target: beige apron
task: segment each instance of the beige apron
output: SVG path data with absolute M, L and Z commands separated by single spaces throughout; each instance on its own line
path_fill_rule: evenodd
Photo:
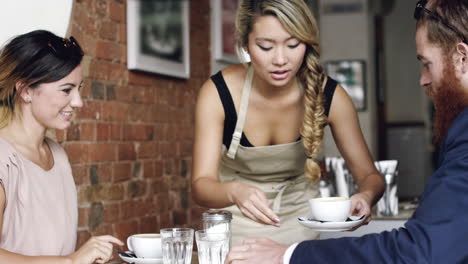
M 246 217 L 242 214 L 236 205 L 224 208 L 232 212 L 233 216 L 231 227 L 233 245 L 241 244 L 246 237 L 267 237 L 284 244 L 288 244 L 308 239 L 314 239 L 318 238 L 318 233 L 304 227 L 297 222 L 297 217 L 309 215 L 308 200 L 319 196 L 318 186 L 306 182 L 304 176 L 304 165 L 306 158 L 303 145 L 301 140 L 292 143 L 276 145 L 255 147 L 245 147 L 240 145 L 240 139 L 242 134 L 253 76 L 253 68 L 249 67 L 243 89 L 237 122 L 229 150 L 224 149 L 221 160 L 220 173 L 219 177 L 221 182 L 237 181 L 257 187 L 265 193 L 273 210 L 279 217 L 281 221 L 281 227 L 261 224 Z

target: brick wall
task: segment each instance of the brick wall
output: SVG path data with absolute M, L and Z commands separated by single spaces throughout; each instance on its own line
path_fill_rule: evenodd
M 190 188 L 191 151 L 193 134 L 193 108 L 198 89 L 210 74 L 210 59 L 209 0 L 198 0 L 190 2 L 190 56 L 191 78 L 186 80 L 139 72 L 129 72 L 126 67 L 126 0 L 75 0 L 69 33 L 79 41 L 86 54 L 83 62 L 84 70 L 84 85 L 82 92 L 84 107 L 79 110 L 74 124 L 65 131 L 57 131 L 57 140 L 61 142 L 69 156 L 77 187 L 79 203 L 79 246 L 92 235 L 111 234 L 123 240 L 132 233 L 149 232 L 159 232 L 159 228 L 177 226 L 198 226 L 202 208 L 197 208 L 191 199 Z

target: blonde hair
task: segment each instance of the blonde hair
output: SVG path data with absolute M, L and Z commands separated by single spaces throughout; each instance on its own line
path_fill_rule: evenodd
M 324 76 L 323 69 L 319 61 L 320 54 L 319 49 L 319 37 L 317 23 L 309 8 L 303 0 L 244 0 L 241 4 L 236 17 L 236 30 L 237 40 L 236 47 L 239 53 L 242 48 L 248 44 L 248 35 L 251 31 L 257 17 L 267 15 L 273 15 L 278 19 L 287 32 L 305 44 L 307 48 L 305 53 L 304 60 L 298 72 L 298 78 L 304 87 L 304 120 L 300 131 L 305 149 L 305 153 L 308 157 L 305 164 L 305 176 L 312 182 L 316 182 L 320 179 L 321 171 L 319 166 L 314 160 L 320 150 L 320 146 L 323 138 L 323 129 L 327 121 L 324 109 L 324 96 L 321 88 L 324 80 Z

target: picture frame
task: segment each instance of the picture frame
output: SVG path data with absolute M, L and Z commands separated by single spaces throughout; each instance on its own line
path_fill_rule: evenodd
M 325 69 L 327 75 L 336 80 L 346 91 L 351 98 L 355 107 L 357 111 L 365 111 L 367 107 L 366 74 L 366 65 L 364 60 L 337 60 L 335 61 L 328 61 L 324 63 Z
M 228 63 L 238 63 L 239 61 L 236 50 L 235 21 L 236 12 L 240 4 L 240 0 L 211 0 L 212 11 L 211 16 L 211 22 L 214 27 L 213 34 L 214 41 L 213 42 L 214 46 L 213 49 L 214 57 L 216 60 Z
M 190 77 L 189 30 L 189 0 L 160 0 L 156 1 L 134 0 L 128 0 L 127 5 L 127 66 L 129 70 L 138 70 L 186 79 Z

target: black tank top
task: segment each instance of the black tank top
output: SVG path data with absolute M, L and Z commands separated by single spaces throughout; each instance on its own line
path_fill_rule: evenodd
M 237 120 L 237 115 L 233 100 L 229 90 L 223 76 L 221 70 L 210 78 L 214 83 L 216 87 L 222 103 L 224 109 L 225 115 L 223 137 L 223 144 L 228 148 L 230 145 L 235 128 Z M 325 115 L 328 116 L 330 109 L 332 100 L 337 84 L 335 80 L 329 77 L 328 78 L 325 86 L 324 93 L 325 100 L 324 107 Z M 244 133 L 242 133 L 240 144 L 245 147 L 254 147 L 249 141 L 246 137 Z

